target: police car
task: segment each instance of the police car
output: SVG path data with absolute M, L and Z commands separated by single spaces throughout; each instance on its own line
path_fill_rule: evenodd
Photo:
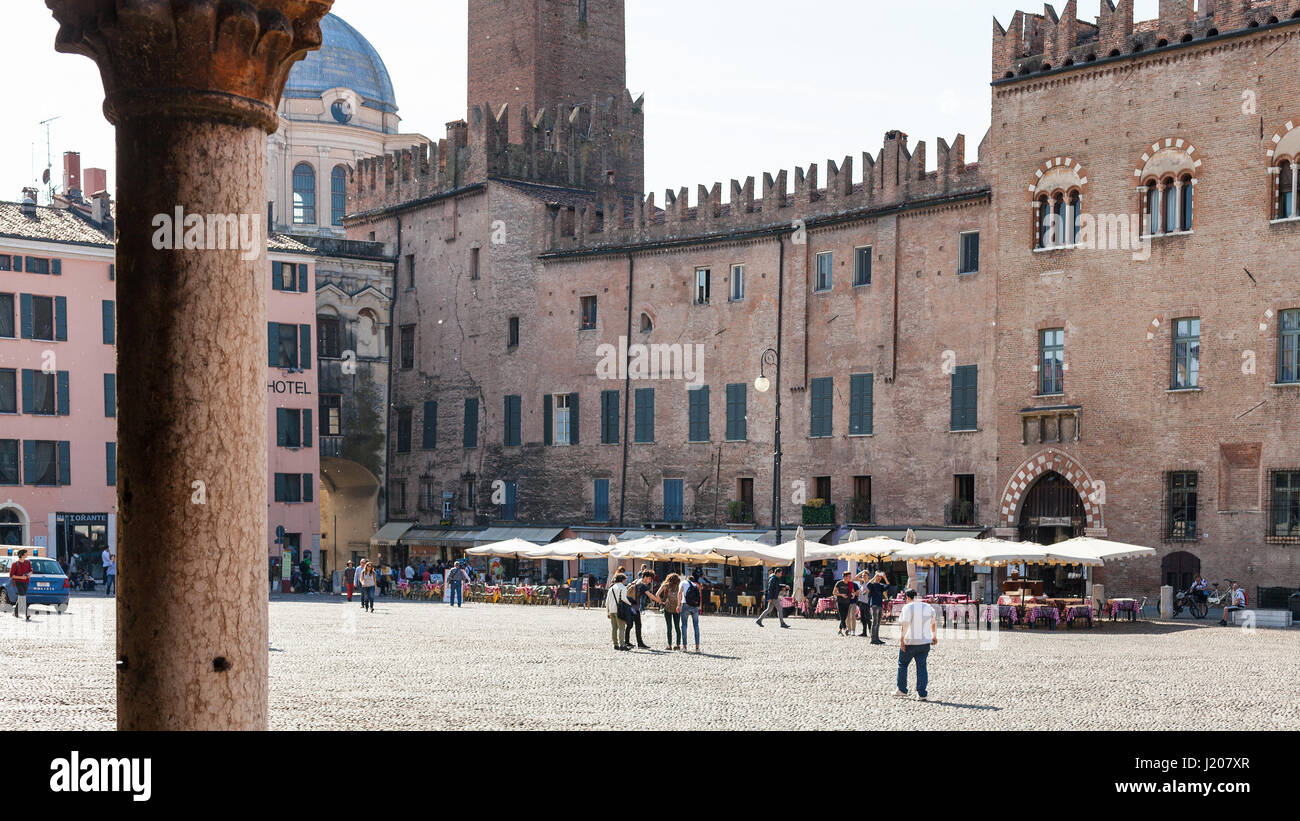
M 44 549 L 32 547 L 6 546 L 0 549 L 0 605 L 7 609 L 15 605 L 17 600 L 16 589 L 9 575 L 10 567 L 19 560 L 17 554 L 20 549 L 28 550 L 27 560 L 32 563 L 32 571 L 26 595 L 28 606 L 35 605 L 53 606 L 58 613 L 63 614 L 68 608 L 71 589 L 71 583 L 59 564 L 54 560 L 44 556 Z

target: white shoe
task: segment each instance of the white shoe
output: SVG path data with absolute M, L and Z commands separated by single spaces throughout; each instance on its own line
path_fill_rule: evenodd
M 896 690 L 893 694 L 893 697 L 898 698 L 906 698 L 908 695 L 900 690 Z

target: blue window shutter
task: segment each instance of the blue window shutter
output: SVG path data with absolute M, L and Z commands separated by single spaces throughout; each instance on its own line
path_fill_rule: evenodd
M 70 466 L 70 442 L 61 440 L 58 444 L 58 458 L 59 462 L 58 471 L 58 483 L 61 485 L 71 485 Z
M 290 410 L 282 408 L 276 408 L 276 443 L 278 447 L 288 447 L 288 430 L 290 422 Z
M 53 275 L 61 275 L 62 272 L 61 267 L 61 259 L 51 259 L 51 271 Z
M 32 339 L 34 332 L 33 327 L 34 323 L 33 318 L 33 296 L 25 293 L 20 295 L 20 313 L 21 337 L 25 339 Z
M 544 432 L 543 441 L 544 445 L 549 446 L 553 445 L 553 400 L 551 394 L 545 394 L 543 401 L 543 422 Z
M 104 405 L 106 417 L 116 417 L 115 389 L 115 374 L 110 373 L 104 375 Z
M 16 272 L 23 272 L 23 257 L 19 255 L 15 255 L 13 259 L 13 270 Z
M 277 502 L 283 502 L 285 497 L 284 488 L 284 474 L 276 473 L 274 476 L 274 500 Z
M 310 369 L 312 360 L 311 351 L 311 343 L 312 329 L 309 324 L 304 324 L 300 326 L 300 338 L 299 363 L 298 367 L 303 370 Z
M 117 469 L 116 462 L 116 442 L 110 442 L 106 444 L 106 481 L 108 486 L 115 486 Z
M 55 305 L 56 341 L 65 341 L 68 339 L 67 330 L 67 302 L 66 297 L 59 296 L 55 298 Z
M 311 409 L 303 409 L 301 413 L 302 425 L 301 444 L 303 448 L 309 449 L 313 447 L 314 436 L 313 423 L 313 415 Z
M 463 431 L 463 448 L 476 448 L 478 439 L 478 398 L 467 398 L 465 401 Z
M 103 343 L 111 345 L 115 344 L 115 302 L 112 300 L 103 300 L 102 305 Z
M 56 375 L 57 393 L 57 400 L 56 411 L 57 415 L 65 416 L 70 415 L 70 397 L 69 372 L 65 371 L 58 371 Z
M 302 476 L 302 485 L 301 500 L 308 503 L 313 502 L 313 487 L 315 478 L 313 474 L 305 473 Z
M 274 261 L 272 263 L 272 289 L 278 291 L 282 290 L 282 263 Z
M 579 420 L 580 416 L 579 407 L 579 394 L 575 392 L 569 394 L 570 430 L 570 441 L 572 445 L 578 445 L 580 441 L 579 436 Z
M 35 372 L 32 370 L 24 369 L 21 376 L 22 386 L 22 408 L 24 414 L 30 414 L 34 413 L 34 401 L 35 395 L 34 380 Z
M 109 264 L 109 281 L 115 281 L 115 264 Z
M 865 433 L 870 434 L 874 434 L 874 374 L 865 375 L 864 409 L 865 425 Z
M 36 480 L 35 457 L 36 442 L 31 440 L 23 440 L 23 478 L 24 484 L 30 485 L 34 485 Z
M 299 264 L 297 270 L 297 274 L 298 292 L 306 293 L 308 289 L 308 266 L 305 264 Z

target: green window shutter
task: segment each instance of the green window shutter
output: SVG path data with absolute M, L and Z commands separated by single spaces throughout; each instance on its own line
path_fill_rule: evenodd
M 652 443 L 654 439 L 654 398 L 655 392 L 653 388 L 638 388 L 635 395 L 635 442 L 640 443 Z
M 56 341 L 67 341 L 68 337 L 67 324 L 67 302 L 66 297 L 59 296 L 55 298 L 55 307 Z
M 553 400 L 551 394 L 545 394 L 543 401 L 543 425 L 544 429 L 543 444 L 547 446 L 553 445 Z
M 34 413 L 34 408 L 35 390 L 34 383 L 35 371 L 28 369 L 24 369 L 21 376 L 22 386 L 22 409 L 24 414 L 30 414 Z
M 103 300 L 102 307 L 103 343 L 111 345 L 115 344 L 115 302 L 112 300 Z
M 108 486 L 115 486 L 117 469 L 116 460 L 116 442 L 110 442 L 106 444 L 106 482 Z
M 58 484 L 67 486 L 71 484 L 70 466 L 70 442 L 61 440 L 58 444 Z
M 284 480 L 285 476 L 284 474 L 276 473 L 274 476 L 274 500 L 277 502 L 283 502 L 285 498 Z
M 299 264 L 297 270 L 297 275 L 298 291 L 305 294 L 308 290 L 308 266 L 305 264 Z
M 315 478 L 313 474 L 304 473 L 301 478 L 302 482 L 301 493 L 301 499 L 303 502 L 310 503 L 314 501 L 314 492 L 313 487 Z
M 438 403 L 435 401 L 428 401 L 424 403 L 423 422 L 423 438 L 422 447 L 426 450 L 432 450 L 436 449 L 437 430 L 437 411 Z
M 25 339 L 29 339 L 33 338 L 34 331 L 33 308 L 33 298 L 31 294 L 20 294 L 20 315 L 21 337 Z
M 278 291 L 283 290 L 282 285 L 282 263 L 274 261 L 272 263 L 272 278 L 271 276 L 273 290 Z
M 580 441 L 579 434 L 579 422 L 580 418 L 579 397 L 579 393 L 575 392 L 568 395 L 570 413 L 570 441 L 572 445 L 578 445 Z
M 23 272 L 23 256 L 15 255 L 13 259 L 13 270 L 16 272 Z
M 272 322 L 268 322 L 268 367 L 278 367 L 278 341 L 279 334 L 278 327 L 278 323 Z
M 978 421 L 977 405 L 978 397 L 978 366 L 959 366 L 954 371 L 952 378 L 952 400 L 951 422 L 952 430 L 976 430 Z
M 70 415 L 70 387 L 69 372 L 65 371 L 57 371 L 56 376 L 57 400 L 56 411 L 57 415 L 65 416 Z
M 302 370 L 307 370 L 311 368 L 312 357 L 311 354 L 311 344 L 312 330 L 311 325 L 307 324 L 300 325 L 299 368 Z
M 710 391 L 709 386 L 702 386 L 693 390 L 688 390 L 688 436 L 690 442 L 708 442 L 710 437 Z
M 53 275 L 62 275 L 61 264 L 61 259 L 52 259 L 50 264 L 51 266 L 51 271 Z
M 313 419 L 312 409 L 303 409 L 301 412 L 302 425 L 301 444 L 303 448 L 309 449 L 313 447 L 314 440 Z
M 816 437 L 827 437 L 831 435 L 833 428 L 833 378 L 820 378 L 812 380 L 810 401 L 811 419 L 810 435 Z
M 114 373 L 104 374 L 104 403 L 105 417 L 116 417 L 115 375 Z
M 463 441 L 463 448 L 476 448 L 478 440 L 478 398 L 466 398 L 464 410 Z
M 36 442 L 31 440 L 23 440 L 23 478 L 24 484 L 31 485 L 35 485 L 36 475 L 36 470 L 35 466 L 36 456 Z
M 616 390 L 607 390 L 602 392 L 601 397 L 602 406 L 601 411 L 601 444 L 618 444 L 620 433 L 618 428 L 619 422 L 619 407 L 620 393 Z
M 288 418 L 288 410 L 283 408 L 278 408 L 276 411 L 276 443 L 278 447 L 286 447 L 288 442 L 287 436 Z
M 521 444 L 520 418 L 521 412 L 521 396 L 506 396 L 504 402 L 504 416 L 505 420 L 504 445 L 513 447 Z
M 874 375 L 870 374 L 858 374 L 851 377 L 850 435 L 869 435 L 873 433 L 873 397 Z
M 733 384 L 726 387 L 726 395 L 727 430 L 726 436 L 729 441 L 747 441 L 747 384 Z

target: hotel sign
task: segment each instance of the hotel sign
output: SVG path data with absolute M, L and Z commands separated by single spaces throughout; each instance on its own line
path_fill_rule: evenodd
M 268 382 L 268 393 L 283 394 L 305 395 L 310 396 L 309 383 L 302 381 L 295 381 L 277 380 Z

